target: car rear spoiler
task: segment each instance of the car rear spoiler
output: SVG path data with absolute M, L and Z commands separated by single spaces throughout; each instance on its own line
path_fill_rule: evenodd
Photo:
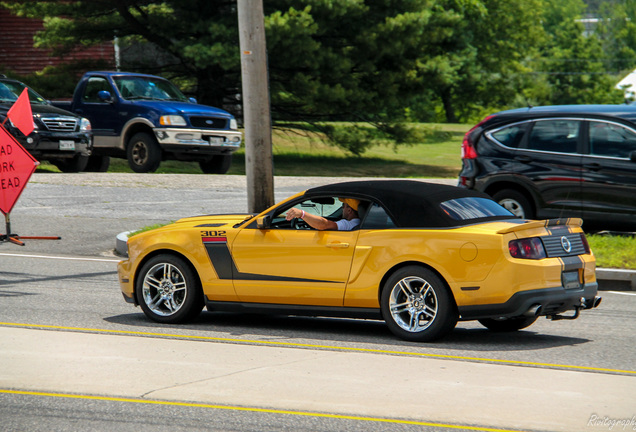
M 535 221 L 531 221 L 517 225 L 513 225 L 509 227 L 497 231 L 497 234 L 505 234 L 523 230 L 546 227 L 544 228 L 553 228 L 561 226 L 565 226 L 578 227 L 582 226 L 583 222 L 582 218 L 557 218 L 559 219 L 554 219 Z

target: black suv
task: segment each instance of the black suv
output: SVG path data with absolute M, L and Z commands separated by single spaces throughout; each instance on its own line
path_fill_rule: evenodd
M 459 186 L 486 192 L 495 200 L 521 218 L 581 217 L 585 223 L 585 228 L 600 229 L 636 230 L 636 105 L 571 105 L 534 107 L 504 111 L 488 116 L 466 134 L 462 144 L 462 169 L 459 175 Z
M 91 127 L 89 120 L 55 107 L 32 89 L 28 88 L 28 93 L 34 120 L 34 131 L 26 137 L 8 121 L 3 125 L 29 153 L 38 160 L 48 160 L 64 172 L 75 172 L 82 171 L 86 168 L 93 145 Z M 19 81 L 7 78 L 0 74 L 0 124 L 4 121 L 7 113 L 18 97 L 27 86 Z

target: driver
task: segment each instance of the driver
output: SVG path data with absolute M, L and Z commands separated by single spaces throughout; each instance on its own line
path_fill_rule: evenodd
M 360 224 L 360 219 L 358 213 L 358 208 L 360 200 L 349 198 L 338 198 L 343 204 L 343 219 L 336 221 L 332 221 L 320 216 L 314 214 L 306 213 L 302 210 L 297 208 L 292 208 L 286 212 L 286 220 L 290 220 L 294 218 L 299 218 L 305 221 L 311 227 L 318 230 L 351 230 Z

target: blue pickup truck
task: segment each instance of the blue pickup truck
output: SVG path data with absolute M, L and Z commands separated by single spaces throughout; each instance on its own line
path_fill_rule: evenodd
M 197 104 L 193 98 L 188 98 L 174 85 L 169 81 L 157 76 L 136 73 L 95 71 L 86 73 L 76 87 L 72 101 L 54 101 L 53 105 L 90 119 L 94 139 L 92 155 L 89 160 L 87 170 L 94 171 L 107 171 L 110 157 L 125 158 L 134 172 L 154 172 L 163 160 L 197 161 L 204 173 L 223 174 L 229 170 L 233 153 L 240 148 L 242 137 L 235 118 L 229 113 L 217 108 Z

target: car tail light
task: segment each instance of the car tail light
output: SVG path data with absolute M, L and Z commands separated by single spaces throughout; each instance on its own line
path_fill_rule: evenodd
M 485 122 L 489 120 L 493 116 L 488 116 L 485 118 L 466 133 L 462 142 L 461 153 L 461 159 L 474 159 L 478 157 L 477 151 L 475 146 L 477 135 L 473 132 L 478 128 Z
M 584 249 L 586 254 L 591 254 L 591 249 L 588 242 L 586 237 L 584 233 L 581 233 L 581 238 Z
M 528 238 L 513 240 L 509 242 L 509 250 L 510 254 L 513 258 L 526 259 L 534 259 L 536 260 L 546 258 L 546 252 L 542 242 L 537 236 L 532 238 Z

